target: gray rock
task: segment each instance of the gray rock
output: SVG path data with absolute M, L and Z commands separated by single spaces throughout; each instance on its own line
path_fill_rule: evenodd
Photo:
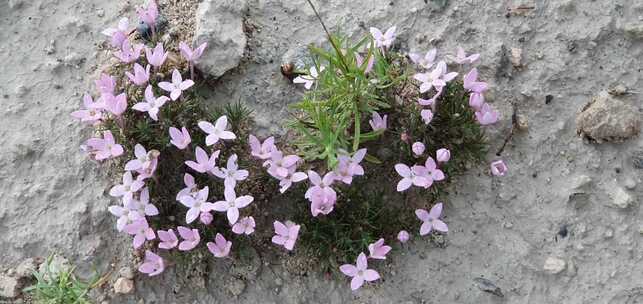
M 237 278 L 232 278 L 231 280 L 227 281 L 225 286 L 228 292 L 234 296 L 235 297 L 237 297 L 242 294 L 246 287 L 246 283 L 242 280 Z
M 20 293 L 20 288 L 21 288 L 19 280 L 16 278 L 4 275 L 0 275 L 0 298 L 8 298 L 10 299 L 18 297 Z
M 208 47 L 196 65 L 199 70 L 214 77 L 219 77 L 229 70 L 237 67 L 244 53 L 246 45 L 246 37 L 243 28 L 243 14 L 247 9 L 247 4 L 245 0 L 204 0 L 198 7 L 196 15 L 196 20 L 195 45 L 199 45 L 204 42 L 208 42 Z
M 624 209 L 628 207 L 633 203 L 633 199 L 632 197 L 627 191 L 620 187 L 615 187 L 613 191 L 610 195 L 612 199 L 611 204 L 615 207 L 622 209 Z
M 134 284 L 133 280 L 121 277 L 117 279 L 113 286 L 115 293 L 120 294 L 128 294 L 133 292 L 134 290 Z
M 555 257 L 548 257 L 545 261 L 543 268 L 547 273 L 553 274 L 557 274 L 565 270 L 566 266 L 566 262 L 563 260 L 559 258 Z
M 18 278 L 30 278 L 36 270 L 38 266 L 36 260 L 32 258 L 28 258 L 21 262 L 15 269 L 15 273 L 14 275 Z
M 482 277 L 478 277 L 473 280 L 476 284 L 477 287 L 481 290 L 495 295 L 500 297 L 504 297 L 502 290 L 491 281 L 487 279 Z
M 119 275 L 124 278 L 129 279 L 133 279 L 135 275 L 133 269 L 130 267 L 122 267 L 119 271 Z
M 627 36 L 633 39 L 643 39 L 643 24 L 627 24 L 623 26 L 623 30 L 626 35 Z
M 601 91 L 598 95 L 594 97 L 590 103 L 584 107 L 582 111 L 576 118 L 577 132 L 578 134 L 600 143 L 604 141 L 622 141 L 637 135 L 640 130 L 640 116 L 637 108 L 611 96 L 607 91 Z

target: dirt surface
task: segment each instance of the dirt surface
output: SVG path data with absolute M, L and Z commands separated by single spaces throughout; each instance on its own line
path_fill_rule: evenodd
M 475 168 L 460 179 L 445 201 L 445 220 L 451 229 L 441 245 L 417 237 L 402 248 L 396 246 L 382 272 L 384 279 L 353 294 L 346 277 L 331 278 L 312 272 L 293 272 L 285 260 L 253 253 L 247 267 L 231 261 L 213 260 L 195 271 L 169 267 L 163 275 L 149 280 L 137 274 L 135 294 L 116 297 L 109 286 L 93 294 L 99 302 L 120 303 L 632 303 L 643 302 L 643 221 L 640 204 L 643 193 L 643 137 L 633 137 L 621 143 L 588 144 L 576 134 L 575 117 L 597 92 L 621 84 L 640 92 L 643 85 L 643 0 L 591 1 L 449 1 L 444 9 L 435 1 L 321 0 L 318 9 L 329 26 L 359 38 L 370 27 L 398 26 L 397 46 L 402 50 L 421 51 L 437 46 L 442 56 L 459 46 L 482 53 L 481 77 L 491 83 L 492 91 L 487 98 L 502 112 L 502 121 L 489 130 L 493 147 L 500 147 L 509 133 L 514 106 L 529 125 L 525 131 L 515 133 L 502 154 L 510 169 L 506 177 L 490 179 L 485 168 Z M 81 154 L 78 147 L 90 132 L 68 114 L 79 107 L 82 94 L 92 87 L 98 64 L 104 62 L 102 30 L 126 15 L 134 23 L 136 1 L 7 0 L 0 2 L 0 58 L 4 64 L 0 80 L 0 266 L 4 270 L 29 257 L 44 256 L 55 249 L 80 266 L 87 275 L 93 265 L 104 271 L 131 263 L 130 239 L 114 231 L 114 218 L 106 210 L 111 201 L 105 192 L 111 185 L 104 171 Z M 279 123 L 286 115 L 286 105 L 298 98 L 302 90 L 288 83 L 278 71 L 283 54 L 324 38 L 311 9 L 301 0 L 250 0 L 245 16 L 248 36 L 246 55 L 240 66 L 217 80 L 209 102 L 218 103 L 241 100 L 261 113 L 257 122 L 263 134 L 279 132 Z M 641 111 L 642 95 L 634 93 L 618 97 Z M 504 298 L 487 292 L 479 277 L 484 277 L 501 289 Z

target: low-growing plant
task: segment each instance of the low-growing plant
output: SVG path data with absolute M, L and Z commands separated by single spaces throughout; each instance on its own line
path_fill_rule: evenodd
M 482 162 L 488 148 L 482 126 L 495 123 L 499 116 L 483 98 L 488 85 L 478 80 L 475 67 L 460 80 L 456 79 L 459 73 L 448 71 L 446 61 L 437 59 L 437 50 L 431 50 L 425 55 L 401 53 L 394 48 L 395 26 L 383 32 L 375 28 L 356 42 L 340 34 L 331 34 L 309 1 L 328 37 L 328 47 L 310 46 L 313 65 L 299 72 L 293 81 L 308 90 L 301 101 L 291 106 L 293 117 L 287 124 L 295 140 L 293 146 L 269 136 L 262 141 L 250 134 L 252 112 L 240 101 L 208 108 L 198 91 L 205 88 L 196 78 L 196 63 L 208 46 L 203 44 L 193 50 L 185 41 L 177 44 L 183 60 L 168 60 L 170 46 L 155 42 L 163 27 L 157 26 L 158 8 L 153 0 L 148 7 L 137 10 L 139 17 L 152 31 L 149 35 L 128 37 L 127 22 L 121 21 L 118 28 L 106 31 L 120 63 L 112 67 L 97 80 L 98 97 L 84 96 L 85 109 L 74 112 L 73 116 L 92 125 L 97 135 L 83 143 L 84 152 L 99 163 L 111 161 L 122 182 L 111 188 L 110 194 L 121 202 L 108 208 L 117 218 L 116 229 L 132 236 L 134 249 L 145 249 L 145 258 L 138 270 L 150 276 L 162 274 L 167 264 L 163 256 L 179 261 L 178 253 L 208 252 L 215 258 L 229 257 L 233 249 L 269 234 L 272 243 L 290 251 L 296 249 L 299 238 L 305 250 L 320 260 L 326 269 L 338 270 L 350 277 L 352 290 L 381 277 L 375 270 L 367 268 L 367 259 L 382 260 L 393 247 L 386 244 L 396 239 L 405 243 L 415 230 L 422 236 L 435 232 L 446 233 L 449 227 L 441 219 L 443 204 L 439 202 L 453 177 Z M 478 61 L 478 54 L 468 56 L 460 49 L 452 59 L 460 70 Z M 494 161 L 491 167 L 492 175 L 504 175 L 507 169 L 502 161 Z M 276 207 L 270 203 L 278 197 L 291 205 Z M 357 263 L 337 266 L 356 259 Z M 272 223 L 272 234 L 265 226 Z M 388 187 L 396 179 L 397 187 Z

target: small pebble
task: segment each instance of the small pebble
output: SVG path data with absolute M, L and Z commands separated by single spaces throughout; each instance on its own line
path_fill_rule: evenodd
M 547 273 L 553 274 L 557 274 L 563 271 L 566 267 L 566 262 L 563 260 L 559 258 L 555 257 L 548 257 L 545 261 L 543 268 Z

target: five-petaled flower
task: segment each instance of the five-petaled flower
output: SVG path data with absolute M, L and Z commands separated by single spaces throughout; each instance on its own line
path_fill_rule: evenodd
M 159 212 L 156 206 L 150 203 L 149 189 L 146 187 L 141 190 L 138 200 L 131 200 L 130 204 L 130 208 L 135 211 L 142 216 L 155 216 L 159 214 Z
M 83 122 L 87 122 L 95 125 L 101 122 L 103 118 L 103 111 L 104 105 L 100 99 L 95 102 L 92 98 L 92 96 L 86 93 L 83 97 L 83 103 L 84 109 L 78 110 L 71 113 L 72 116 L 79 119 Z
M 493 109 L 488 103 L 483 103 L 479 110 L 475 111 L 475 116 L 480 125 L 488 125 L 496 123 L 498 120 L 498 116 L 499 116 L 498 112 Z
M 110 40 L 112 47 L 120 48 L 125 40 L 127 40 L 129 23 L 128 18 L 125 17 L 120 19 L 118 24 L 116 28 L 108 28 L 102 31 L 102 35 L 103 34 L 111 38 Z
M 156 238 L 156 236 L 153 229 L 149 227 L 147 220 L 143 217 L 134 220 L 131 224 L 129 224 L 124 227 L 124 231 L 129 234 L 134 236 L 133 243 L 133 247 L 136 249 L 140 248 L 146 240 L 152 240 Z
M 177 229 L 179 234 L 183 240 L 179 244 L 178 250 L 183 251 L 188 251 L 194 248 L 199 244 L 200 240 L 200 235 L 198 229 L 192 229 L 178 225 Z
M 152 49 L 148 47 L 146 47 L 145 51 L 147 60 L 151 65 L 157 68 L 161 67 L 167 58 L 169 53 L 169 52 L 164 51 L 164 48 L 162 43 L 158 43 L 154 49 Z
M 269 166 L 268 173 L 274 177 L 279 179 L 287 177 L 289 173 L 289 169 L 296 165 L 299 160 L 300 160 L 299 156 L 294 155 L 290 155 L 284 156 L 282 152 L 276 149 L 271 152 L 271 158 L 265 162 L 263 166 Z
M 384 238 L 380 238 L 379 240 L 374 243 L 368 245 L 369 255 L 370 258 L 377 259 L 386 259 L 386 255 L 392 248 L 392 247 L 384 244 Z
M 231 249 L 232 243 L 231 241 L 227 241 L 220 233 L 217 233 L 215 237 L 215 242 L 209 242 L 206 244 L 208 249 L 215 257 L 222 258 L 228 256 Z
M 164 96 L 155 97 L 152 90 L 152 86 L 148 85 L 144 93 L 145 97 L 145 102 L 141 102 L 134 104 L 132 108 L 137 111 L 143 112 L 147 112 L 150 117 L 155 121 L 159 120 L 158 119 L 158 113 L 160 109 L 169 99 L 168 97 Z
M 238 222 L 233 225 L 232 230 L 235 234 L 244 234 L 249 235 L 253 233 L 255 228 L 255 221 L 253 217 L 252 216 L 248 216 L 248 217 L 241 218 Z
M 105 103 L 105 107 L 109 112 L 118 117 L 122 115 L 126 111 L 127 107 L 127 97 L 125 93 L 120 94 L 115 96 L 110 94 L 103 94 L 102 97 Z
M 454 61 L 459 64 L 465 64 L 467 63 L 472 64 L 480 58 L 480 54 L 472 54 L 469 56 L 467 56 L 463 48 L 459 47 L 458 46 Z
M 172 82 L 160 82 L 158 85 L 160 88 L 170 93 L 170 97 L 173 101 L 178 99 L 181 96 L 182 92 L 186 90 L 194 85 L 194 81 L 189 79 L 183 80 L 180 73 L 176 68 L 172 73 Z
M 423 56 L 421 54 L 417 53 L 409 53 L 409 58 L 416 64 L 425 69 L 429 69 L 434 65 L 437 53 L 437 49 L 434 48 L 429 51 Z
M 279 221 L 275 221 L 273 224 L 275 230 L 275 234 L 272 238 L 272 242 L 275 244 L 284 246 L 289 251 L 293 249 L 298 237 L 300 226 L 290 221 L 283 223 Z
M 413 78 L 421 82 L 420 88 L 420 92 L 424 93 L 430 90 L 434 87 L 438 90 L 446 86 L 446 83 L 452 80 L 457 76 L 456 72 L 447 73 L 447 67 L 445 61 L 440 61 L 436 66 L 436 68 L 430 72 L 420 73 L 415 74 Z
M 423 209 L 419 209 L 415 210 L 416 215 L 423 223 L 420 229 L 420 235 L 424 236 L 430 233 L 434 229 L 441 232 L 448 232 L 448 228 L 446 224 L 438 218 L 441 216 L 443 204 L 442 203 L 438 203 L 433 206 L 429 212 Z
M 118 217 L 117 224 L 116 226 L 118 231 L 123 231 L 125 226 L 142 217 L 138 212 L 132 209 L 128 208 L 129 203 L 126 205 L 122 204 L 120 205 L 113 205 L 108 207 L 108 211 L 115 216 Z
M 131 82 L 139 86 L 141 86 L 145 84 L 149 81 L 150 73 L 150 67 L 149 63 L 144 69 L 140 64 L 136 63 L 134 65 L 134 73 L 132 74 L 131 72 L 127 71 L 126 70 L 125 74 L 129 79 Z
M 203 43 L 193 50 L 188 44 L 184 42 L 180 42 L 179 45 L 179 49 L 182 56 L 191 64 L 196 62 L 202 55 L 204 51 L 207 46 L 207 42 Z
M 138 270 L 142 273 L 144 273 L 151 277 L 151 276 L 155 276 L 163 272 L 165 267 L 164 262 L 162 258 L 156 254 L 146 249 L 144 262 L 139 266 Z
M 318 71 L 316 67 L 312 66 L 309 70 L 309 74 L 307 75 L 300 75 L 293 79 L 293 83 L 297 84 L 302 83 L 303 83 L 305 88 L 307 89 L 311 89 L 311 88 L 314 83 L 319 77 L 319 73 L 323 72 L 325 68 L 324 66 L 321 66 Z
M 426 168 L 422 166 L 418 166 L 416 165 L 410 168 L 406 165 L 401 163 L 395 165 L 395 169 L 398 174 L 404 178 L 398 182 L 397 187 L 397 191 L 401 192 L 406 190 L 413 185 L 420 187 L 426 187 L 431 181 L 427 178 L 426 173 Z
M 274 143 L 274 137 L 270 137 L 264 140 L 262 144 L 254 135 L 249 135 L 249 143 L 251 150 L 251 155 L 255 157 L 260 159 L 265 160 L 271 157 L 271 152 L 277 149 Z
M 375 42 L 375 46 L 378 47 L 383 48 L 387 48 L 391 47 L 396 37 L 395 30 L 396 32 L 396 26 L 392 26 L 391 28 L 387 29 L 385 33 L 383 33 L 378 29 L 374 27 L 370 27 L 370 32 Z
M 226 187 L 224 191 L 224 195 L 225 201 L 218 201 L 213 204 L 212 210 L 220 212 L 226 212 L 228 221 L 230 225 L 234 225 L 237 221 L 239 217 L 239 209 L 243 208 L 249 205 L 254 199 L 252 196 L 246 195 L 238 197 L 235 192 L 234 188 Z
M 134 193 L 136 193 L 143 188 L 144 184 L 142 181 L 136 180 L 133 177 L 131 171 L 126 171 L 123 175 L 122 180 L 122 184 L 116 185 L 110 189 L 109 194 L 114 197 L 122 197 L 125 204 L 129 203 L 133 199 Z
M 170 142 L 179 149 L 181 150 L 186 148 L 191 142 L 191 137 L 188 131 L 184 126 L 180 130 L 174 127 L 170 127 L 169 129 L 169 133 L 171 138 Z
M 131 46 L 128 40 L 124 40 L 119 50 L 114 53 L 114 56 L 121 60 L 124 63 L 128 64 L 134 62 L 139 59 L 141 52 L 145 45 L 139 43 Z
M 112 76 L 108 74 L 102 73 L 101 74 L 99 79 L 95 80 L 95 84 L 98 90 L 101 95 L 110 94 L 108 95 L 113 95 L 116 87 L 116 79 Z
M 227 140 L 231 140 L 236 138 L 236 135 L 232 132 L 224 130 L 227 128 L 227 116 L 223 115 L 217 119 L 214 125 L 206 121 L 199 121 L 198 125 L 204 132 L 208 134 L 206 137 L 206 146 L 210 146 L 216 144 L 220 139 Z
M 170 229 L 166 231 L 162 230 L 158 230 L 157 233 L 158 237 L 160 241 L 158 245 L 159 248 L 168 250 L 174 248 L 178 245 L 179 241 L 173 229 Z
M 215 167 L 212 172 L 216 176 L 224 180 L 224 184 L 225 188 L 230 188 L 235 189 L 237 181 L 243 181 L 248 177 L 249 173 L 247 170 L 240 169 L 238 168 L 237 159 L 238 158 L 236 154 L 233 154 L 228 158 L 226 168 Z
M 186 222 L 189 224 L 198 218 L 201 212 L 207 212 L 215 210 L 215 204 L 211 203 L 207 201 L 209 193 L 209 188 L 207 186 L 202 189 L 194 196 L 186 195 L 182 196 L 179 200 L 183 205 L 189 208 L 186 214 Z
M 141 21 L 142 21 L 152 28 L 154 28 L 157 19 L 159 14 L 158 9 L 156 2 L 156 0 L 151 0 L 153 1 L 149 1 L 149 3 L 147 7 L 146 8 L 142 7 L 136 8 L 136 12 Z
M 185 172 L 184 177 L 184 183 L 186 187 L 179 191 L 175 199 L 179 202 L 181 197 L 186 196 L 192 196 L 194 197 L 198 191 L 198 186 L 195 182 L 195 180 L 193 176 Z
M 351 282 L 351 289 L 356 290 L 360 288 L 364 283 L 366 281 L 371 282 L 379 279 L 380 277 L 379 273 L 372 269 L 368 269 L 367 260 L 366 256 L 363 252 L 359 254 L 355 265 L 349 264 L 345 264 L 340 266 L 340 271 L 347 276 L 352 277 Z
M 335 180 L 339 180 L 346 184 L 351 184 L 353 176 L 360 176 L 364 174 L 364 171 L 360 163 L 364 158 L 366 154 L 367 150 L 364 148 L 356 151 L 352 157 L 345 155 L 340 155 L 338 158 L 338 163 L 336 169 L 333 171 Z
M 103 132 L 103 138 L 92 138 L 88 139 L 84 145 L 90 154 L 95 160 L 99 161 L 120 156 L 124 153 L 124 149 L 121 145 L 116 143 L 111 131 L 108 130 Z
M 368 121 L 370 125 L 373 130 L 373 131 L 377 132 L 378 131 L 382 131 L 387 129 L 387 115 L 381 116 L 380 115 L 380 114 L 376 112 L 372 112 L 372 119 Z
M 187 166 L 200 173 L 212 173 L 216 167 L 216 160 L 220 154 L 220 150 L 215 150 L 209 158 L 206 151 L 201 148 L 197 146 L 195 150 L 196 162 L 192 161 L 184 161 Z
M 140 144 L 136 144 L 134 149 L 135 159 L 128 161 L 125 165 L 125 171 L 134 171 L 149 168 L 152 164 L 153 159 L 158 157 L 159 151 L 157 150 L 150 150 L 149 152 Z

